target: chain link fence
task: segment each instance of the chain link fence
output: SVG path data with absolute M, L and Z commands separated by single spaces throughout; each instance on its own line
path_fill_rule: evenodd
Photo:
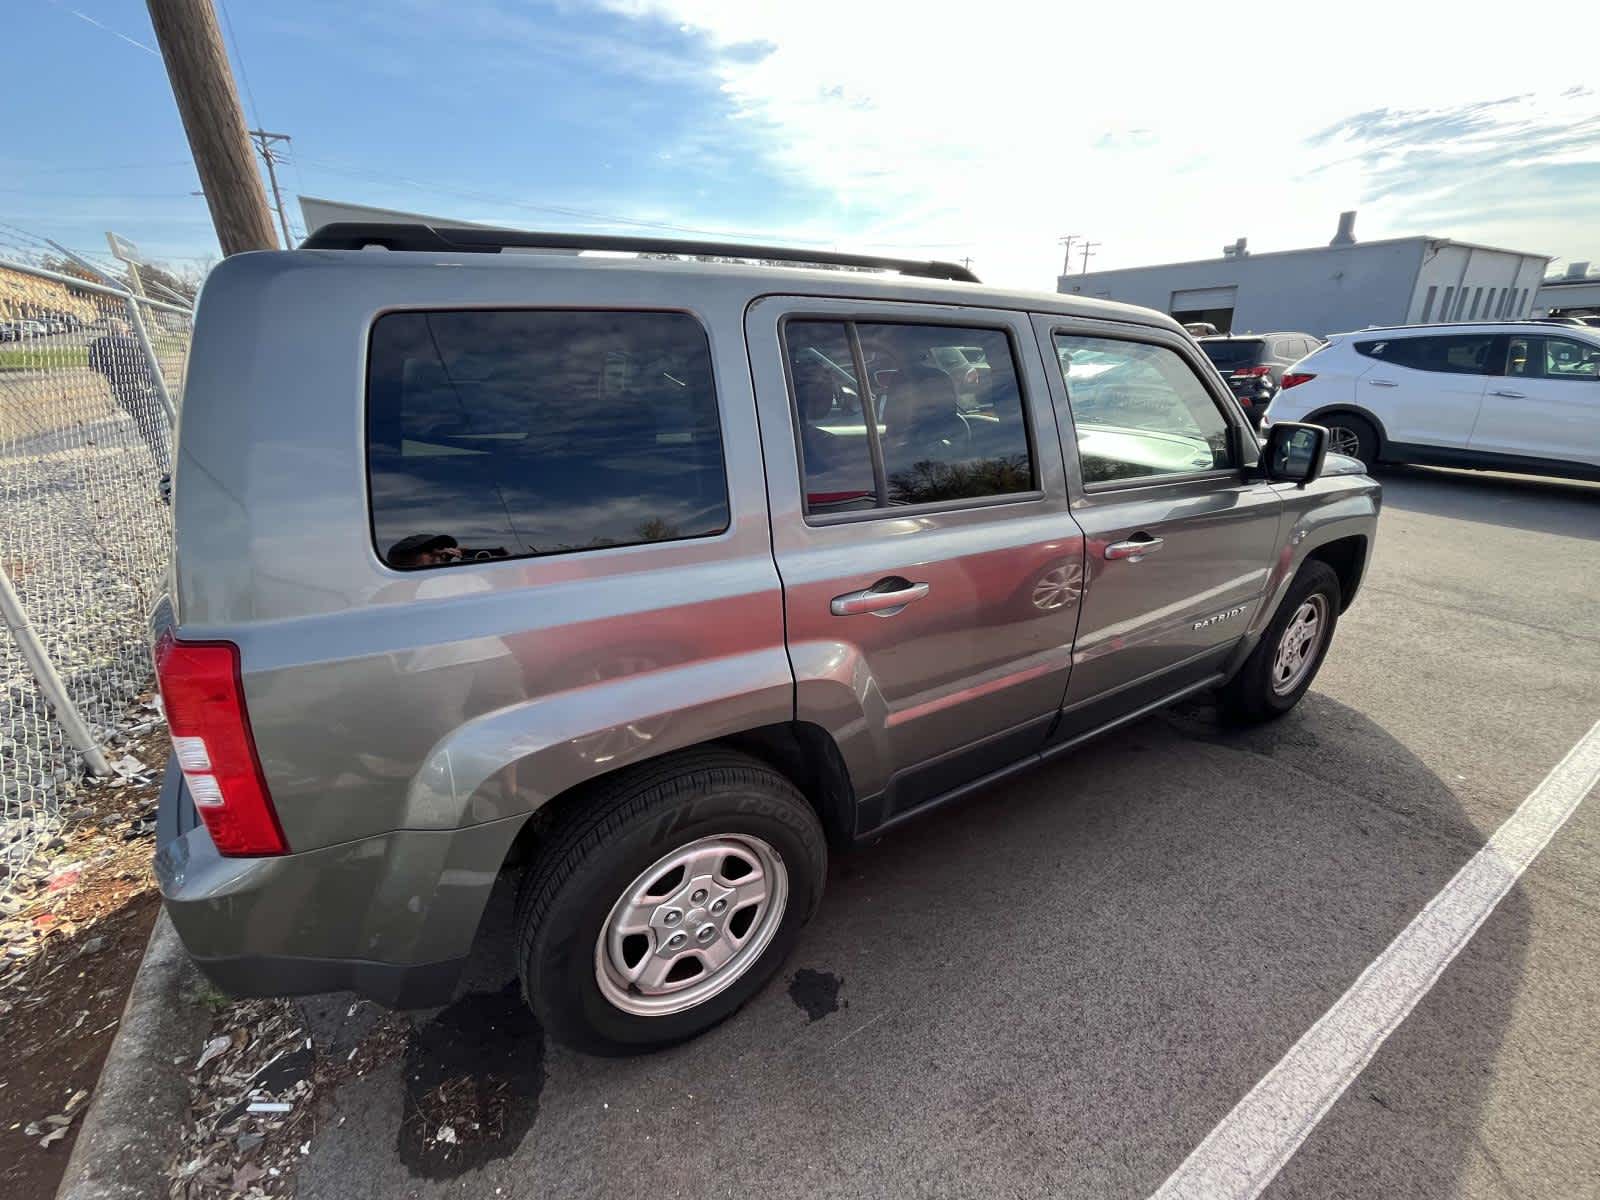
M 133 704 L 152 684 L 144 627 L 169 559 L 170 513 L 167 502 L 174 416 L 181 397 L 189 347 L 190 312 L 182 306 L 136 297 L 113 276 L 91 281 L 94 265 L 80 259 L 78 270 L 18 239 L 8 239 L 0 226 L 0 894 L 3 900 L 40 845 L 54 837 L 78 800 L 86 774 L 107 774 L 125 752 L 116 748 L 140 721 Z

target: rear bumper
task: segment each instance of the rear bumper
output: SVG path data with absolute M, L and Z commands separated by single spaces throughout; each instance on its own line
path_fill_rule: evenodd
M 466 963 L 465 958 L 411 966 L 359 960 L 252 955 L 217 959 L 192 958 L 199 969 L 218 988 L 233 997 L 289 996 L 348 990 L 392 1009 L 429 1008 L 445 1005 L 452 999 Z
M 402 831 L 270 859 L 221 857 L 196 815 L 181 774 L 169 764 L 158 812 L 156 873 L 166 909 L 189 954 L 212 981 L 230 994 L 255 998 L 349 989 L 391 1007 L 428 1007 L 449 1002 L 463 970 L 483 908 L 522 817 L 447 831 Z

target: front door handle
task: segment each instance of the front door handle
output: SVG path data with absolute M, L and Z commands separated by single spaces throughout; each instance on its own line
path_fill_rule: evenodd
M 1494 390 L 1490 394 L 1497 397 L 1520 399 L 1526 398 L 1525 393 L 1512 390 Z
M 908 604 L 926 597 L 931 589 L 927 582 L 912 583 L 896 577 L 878 581 L 870 588 L 837 596 L 832 599 L 830 608 L 833 615 L 842 616 L 870 613 L 885 617 L 894 615 Z
M 1108 544 L 1104 551 L 1104 557 L 1109 560 L 1125 559 L 1131 562 L 1138 562 L 1147 554 L 1160 550 L 1164 544 L 1164 539 L 1147 535 L 1141 535 L 1133 539 Z
M 1370 379 L 1368 382 L 1370 386 L 1390 388 L 1399 386 L 1396 381 L 1381 379 Z

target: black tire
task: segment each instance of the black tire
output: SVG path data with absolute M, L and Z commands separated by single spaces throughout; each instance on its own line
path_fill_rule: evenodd
M 1329 431 L 1328 448 L 1330 452 L 1345 453 L 1357 458 L 1370 469 L 1376 466 L 1379 460 L 1380 445 L 1378 434 L 1371 422 L 1357 415 L 1345 413 L 1334 413 L 1315 422 L 1324 425 Z M 1345 445 L 1346 449 L 1336 449 L 1339 444 Z
M 1257 724 L 1275 719 L 1293 709 L 1317 675 L 1334 636 L 1342 600 L 1341 585 L 1335 571 L 1318 559 L 1303 564 L 1258 643 L 1236 674 L 1218 692 L 1219 705 L 1225 718 L 1234 724 Z M 1320 597 L 1322 631 L 1304 673 L 1286 691 L 1275 690 L 1272 670 L 1285 632 L 1306 604 L 1317 605 L 1313 597 Z
M 528 868 L 517 910 L 517 957 L 525 999 L 550 1035 L 573 1048 L 601 1055 L 623 1055 L 659 1049 L 690 1039 L 724 1020 L 751 998 L 782 966 L 819 901 L 827 870 L 825 834 L 815 811 L 789 780 L 758 760 L 732 751 L 702 750 L 675 755 L 627 770 L 601 783 Z M 597 979 L 596 947 L 613 907 L 633 882 L 665 855 L 700 838 L 738 836 L 756 837 L 778 855 L 787 877 L 787 899 L 775 932 L 759 956 L 722 990 L 683 1012 L 655 1015 L 629 1013 L 606 997 Z

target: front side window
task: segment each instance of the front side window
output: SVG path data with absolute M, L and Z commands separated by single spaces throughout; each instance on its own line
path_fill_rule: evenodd
M 1018 373 L 1007 333 L 999 330 L 903 323 L 796 319 L 785 323 L 784 331 L 808 514 L 824 514 L 1025 493 L 1037 488 Z
M 368 374 L 368 469 L 375 548 L 388 566 L 407 569 L 706 536 L 728 528 L 729 510 L 708 340 L 696 319 L 679 313 L 494 310 L 390 313 L 379 318 L 372 330 Z
M 1237 465 L 1227 419 L 1187 362 L 1171 349 L 1153 344 L 1057 333 L 1054 340 L 1076 432 L 1082 473 L 1085 484 L 1231 468 Z
M 1594 381 L 1600 374 L 1600 347 L 1570 339 L 1548 336 L 1541 339 L 1543 346 L 1544 375 L 1548 378 L 1557 379 Z

